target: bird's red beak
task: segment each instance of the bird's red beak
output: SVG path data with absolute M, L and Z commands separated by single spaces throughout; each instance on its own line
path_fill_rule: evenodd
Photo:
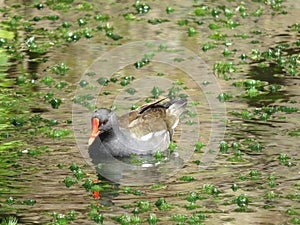
M 88 144 L 89 146 L 92 145 L 92 144 L 97 136 L 98 136 L 100 132 L 99 130 L 99 126 L 100 122 L 98 118 L 93 118 L 92 121 L 92 132 L 89 139 Z

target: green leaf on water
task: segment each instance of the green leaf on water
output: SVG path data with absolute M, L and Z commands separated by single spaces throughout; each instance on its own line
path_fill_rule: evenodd
M 300 136 L 300 128 L 294 130 L 292 130 L 288 132 L 288 135 L 292 137 L 296 137 Z
M 63 180 L 65 181 L 63 181 L 67 188 L 71 187 L 72 186 L 78 182 L 73 178 L 69 176 L 65 176 L 67 177 Z
M 109 81 L 108 78 L 104 77 L 99 77 L 101 78 L 97 79 L 97 81 L 100 85 L 105 86 L 107 86 Z
M 195 180 L 196 179 L 192 176 L 181 176 L 183 177 L 178 178 L 178 180 L 190 182 Z
M 54 74 L 63 76 L 69 71 L 69 67 L 64 63 L 63 62 L 55 65 L 51 68 L 51 72 Z
M 199 141 L 195 144 L 195 148 L 194 151 L 197 152 L 201 152 L 201 150 L 204 146 L 204 144 L 200 141 Z
M 50 100 L 50 103 L 53 109 L 58 109 L 62 102 L 62 100 L 60 99 L 54 98 Z
M 13 39 L 15 35 L 14 34 L 14 33 L 10 31 L 2 30 L 0 28 L 0 38 L 11 39 Z
M 172 152 L 177 148 L 177 144 L 173 142 L 171 142 L 169 146 L 169 150 Z
M 164 91 L 159 88 L 160 87 L 154 86 L 151 92 L 154 98 L 158 98 Z
M 215 43 L 211 42 L 207 42 L 203 44 L 202 49 L 204 52 L 205 52 L 216 47 Z
M 248 207 L 249 201 L 249 200 L 246 194 L 242 194 L 238 196 L 234 201 L 240 208 L 241 209 L 246 209 Z
M 137 91 L 133 88 L 129 88 L 125 91 L 131 95 L 134 95 L 136 92 Z
M 170 206 L 166 201 L 165 198 L 162 197 L 160 198 L 155 202 L 155 206 L 160 210 L 163 211 L 167 210 L 171 208 L 171 204 Z
M 155 151 L 154 158 L 159 161 L 163 159 L 164 156 L 162 152 L 161 151 L 157 151 L 156 153 Z

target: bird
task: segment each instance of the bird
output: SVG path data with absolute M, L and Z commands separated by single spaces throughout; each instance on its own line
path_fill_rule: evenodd
M 118 118 L 112 110 L 105 108 L 98 108 L 93 114 L 91 119 L 92 131 L 88 143 L 89 147 L 97 143 L 95 141 L 98 137 L 102 144 L 99 148 L 99 151 L 105 151 L 115 157 L 125 157 L 133 154 L 138 155 L 145 155 L 154 154 L 158 151 L 162 152 L 168 149 L 171 142 L 174 131 L 179 122 L 179 119 L 185 110 L 187 105 L 187 98 L 178 98 L 170 99 L 164 103 L 161 103 L 168 98 L 162 98 L 151 103 L 143 105 L 137 109 L 125 114 Z

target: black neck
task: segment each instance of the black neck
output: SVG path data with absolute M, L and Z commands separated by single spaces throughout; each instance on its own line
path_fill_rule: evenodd
M 107 142 L 116 137 L 116 133 L 115 133 L 114 129 L 110 129 L 110 130 L 104 132 L 99 135 L 99 136 L 101 140 L 105 140 Z

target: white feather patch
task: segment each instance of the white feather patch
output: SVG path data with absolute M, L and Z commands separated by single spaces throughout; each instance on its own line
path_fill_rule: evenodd
M 148 133 L 150 134 L 145 135 L 140 138 L 142 141 L 146 141 L 150 140 L 153 136 L 153 133 Z
M 171 128 L 172 128 L 173 131 L 177 126 L 179 122 L 179 119 L 177 119 L 174 124 L 173 124 Z
M 167 132 L 166 130 L 162 130 L 160 131 L 154 132 L 155 137 L 156 136 L 159 136 Z
M 145 141 L 147 141 L 154 137 L 159 137 L 157 136 L 165 135 L 167 131 L 165 130 L 160 130 L 162 131 L 152 132 L 150 133 L 141 137 L 140 140 Z
M 131 128 L 135 126 L 136 125 L 138 120 L 133 120 L 128 126 L 128 128 Z

